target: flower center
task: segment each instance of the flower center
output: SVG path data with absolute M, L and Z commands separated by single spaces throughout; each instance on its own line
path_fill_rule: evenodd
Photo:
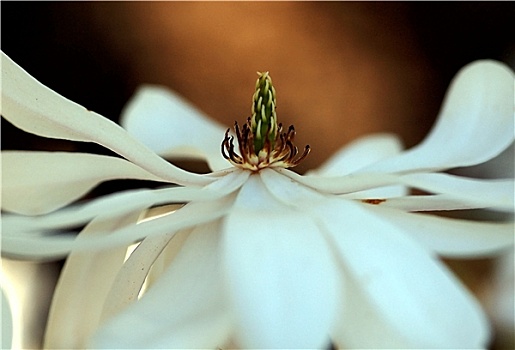
M 240 154 L 235 151 L 234 142 L 234 136 L 229 135 L 230 129 L 227 130 L 221 146 L 222 156 L 234 165 L 241 168 L 256 171 L 268 167 L 281 167 L 286 168 L 293 167 L 300 163 L 310 152 L 310 147 L 306 146 L 303 153 L 299 156 L 298 148 L 293 143 L 295 132 L 293 125 L 288 128 L 287 132 L 282 132 L 282 124 L 277 124 L 276 105 L 276 94 L 268 72 L 258 73 L 259 77 L 256 83 L 256 89 L 253 97 L 252 114 L 241 129 L 236 121 L 234 128 Z

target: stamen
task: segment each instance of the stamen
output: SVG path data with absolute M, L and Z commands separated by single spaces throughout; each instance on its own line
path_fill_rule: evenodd
M 287 132 L 283 133 L 282 123 L 277 124 L 276 105 L 276 92 L 269 74 L 265 73 L 258 73 L 259 77 L 256 83 L 255 91 L 253 95 L 252 116 L 248 118 L 246 123 L 240 128 L 236 121 L 234 127 L 235 137 L 229 134 L 230 130 L 226 131 L 222 146 L 222 156 L 234 165 L 244 169 L 256 171 L 266 167 L 282 167 L 286 168 L 296 166 L 310 153 L 310 147 L 306 146 L 303 153 L 298 157 L 299 150 L 293 143 L 295 135 L 295 130 L 293 126 L 288 127 Z M 241 155 L 235 152 L 234 142 L 236 136 Z

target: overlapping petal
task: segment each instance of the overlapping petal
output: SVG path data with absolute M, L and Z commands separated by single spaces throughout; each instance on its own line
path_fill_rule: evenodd
M 186 205 L 172 215 L 160 217 L 150 221 L 143 222 L 138 225 L 130 225 L 114 230 L 99 231 L 98 235 L 80 240 L 75 240 L 74 236 L 69 234 L 63 234 L 48 236 L 30 234 L 10 233 L 2 234 L 2 251 L 13 257 L 29 257 L 33 259 L 53 259 L 66 256 L 73 249 L 83 251 L 99 249 L 107 249 L 118 246 L 122 246 L 138 242 L 148 236 L 163 235 L 212 221 L 226 214 L 230 209 L 233 198 L 229 196 L 217 200 L 201 202 L 193 202 Z
M 513 222 L 485 222 L 455 219 L 424 214 L 406 213 L 380 206 L 368 208 L 383 220 L 418 241 L 431 252 L 445 257 L 462 258 L 471 257 L 475 258 L 491 256 L 513 247 L 514 241 L 513 233 L 515 229 Z
M 1 113 L 3 117 L 20 129 L 40 136 L 78 141 L 94 142 L 110 149 L 153 174 L 169 182 L 198 185 L 211 182 L 208 177 L 190 173 L 174 166 L 167 162 L 126 132 L 122 127 L 94 112 L 90 111 L 58 94 L 37 81 L 2 52 L 1 55 L 2 85 Z
M 338 276 L 330 249 L 313 221 L 299 213 L 288 209 L 269 196 L 258 175 L 251 177 L 241 190 L 233 208 L 225 220 L 223 245 L 224 255 L 224 267 L 232 308 L 236 316 L 236 340 L 239 346 L 247 348 L 320 348 L 330 343 L 329 330 L 334 319 L 340 285 Z
M 196 349 L 222 347 L 229 337 L 232 323 L 226 307 L 226 301 L 221 281 L 220 260 L 220 244 L 219 223 L 213 222 L 206 225 L 201 225 L 192 232 L 170 266 L 156 283 L 140 300 L 104 324 L 93 338 L 91 348 L 186 348 Z
M 451 84 L 436 123 L 430 133 L 421 144 L 397 156 L 376 163 L 360 170 L 362 172 L 422 172 L 468 166 L 482 163 L 498 155 L 514 141 L 514 75 L 510 68 L 499 62 L 485 60 L 474 62 L 464 67 L 456 76 Z
M 122 112 L 120 123 L 128 132 L 161 156 L 169 158 L 186 159 L 190 158 L 205 160 L 213 171 L 229 168 L 230 164 L 221 156 L 220 147 L 226 129 L 204 114 L 172 91 L 161 86 L 145 85 L 140 88 L 126 106 Z
M 123 246 L 105 251 L 77 252 L 72 251 L 68 257 L 60 275 L 54 294 L 47 324 L 45 339 L 45 348 L 55 349 L 64 348 L 84 348 L 88 339 L 98 326 L 103 305 L 98 300 L 104 300 L 118 271 L 122 266 L 127 249 Z M 91 222 L 78 236 L 79 240 L 91 235 L 97 235 L 98 231 L 113 230 L 136 222 L 139 216 L 139 212 L 133 212 L 117 220 L 106 221 L 99 217 Z
M 312 209 L 319 215 L 324 227 L 334 240 L 335 247 L 340 251 L 342 261 L 362 289 L 359 295 L 347 295 L 348 303 L 360 303 L 364 297 L 374 306 L 368 310 L 374 314 L 371 319 L 362 319 L 368 315 L 357 313 L 345 313 L 342 326 L 345 334 L 345 345 L 349 347 L 384 348 L 479 348 L 485 346 L 489 336 L 489 329 L 487 320 L 479 305 L 472 296 L 452 274 L 437 260 L 428 254 L 425 248 L 396 227 L 365 210 L 363 205 L 343 200 L 333 200 Z M 371 322 L 371 332 L 375 327 L 374 322 L 384 322 L 393 333 L 379 337 L 366 329 L 361 330 L 361 337 L 353 337 L 349 331 L 353 329 L 352 323 L 363 325 Z
M 2 209 L 22 214 L 35 215 L 48 213 L 68 204 L 84 195 L 90 190 L 101 182 L 116 179 L 134 179 L 158 181 L 164 180 L 148 172 L 132 163 L 120 158 L 83 153 L 5 151 L 1 153 L 2 159 Z

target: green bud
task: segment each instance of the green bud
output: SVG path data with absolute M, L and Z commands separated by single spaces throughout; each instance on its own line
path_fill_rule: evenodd
M 256 83 L 256 89 L 253 98 L 251 124 L 251 128 L 254 139 L 254 150 L 257 155 L 264 147 L 267 140 L 267 134 L 271 148 L 273 148 L 277 135 L 276 99 L 276 95 L 269 72 L 262 73 L 258 72 L 259 77 Z

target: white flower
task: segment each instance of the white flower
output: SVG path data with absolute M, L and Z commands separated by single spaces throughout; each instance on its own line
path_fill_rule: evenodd
M 225 130 L 202 116 L 198 111 L 160 87 L 144 87 L 123 113 L 123 128 L 47 89 L 2 53 L 2 116 L 19 128 L 40 136 L 99 143 L 126 159 L 91 154 L 2 151 L 2 210 L 14 213 L 3 215 L 3 254 L 25 258 L 55 258 L 70 253 L 54 297 L 46 338 L 46 347 L 165 348 L 197 348 L 235 346 L 250 348 L 321 348 L 331 343 L 348 348 L 476 348 L 488 345 L 489 325 L 478 303 L 437 257 L 477 257 L 494 255 L 513 244 L 513 222 L 480 222 L 446 218 L 417 212 L 479 208 L 513 212 L 513 179 L 480 180 L 444 174 L 443 170 L 483 163 L 499 154 L 514 141 L 513 73 L 500 62 L 480 61 L 466 66 L 453 81 L 435 126 L 422 143 L 402 153 L 397 139 L 390 135 L 377 135 L 360 139 L 337 154 L 317 170 L 302 176 L 284 168 L 297 163 L 296 149 L 291 147 L 292 131 L 280 140 L 272 102 L 276 97 L 265 74 L 257 82 L 252 119 L 239 136 L 240 145 L 233 150 L 229 133 L 223 143 L 224 153 L 233 165 L 221 157 L 220 146 Z M 122 192 L 82 204 L 68 206 L 102 181 L 124 178 L 141 179 L 181 185 Z M 214 172 L 204 175 L 189 173 L 165 161 L 161 156 L 206 159 Z M 136 223 L 145 209 L 169 203 L 188 203 L 176 211 Z M 51 233 L 87 223 L 77 238 Z M 124 263 L 127 245 L 141 241 L 140 245 Z M 408 188 L 423 190 L 428 195 L 409 195 Z M 145 281 L 148 286 L 139 300 L 138 295 Z

